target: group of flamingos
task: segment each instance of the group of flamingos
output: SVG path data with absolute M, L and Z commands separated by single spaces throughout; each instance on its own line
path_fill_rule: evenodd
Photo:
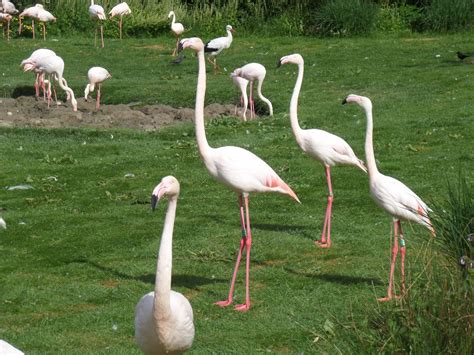
M 430 209 L 411 189 L 398 180 L 380 173 L 377 168 L 373 146 L 373 129 L 372 104 L 370 98 L 352 94 L 347 96 L 343 104 L 355 103 L 364 110 L 367 122 L 365 144 L 366 164 L 356 156 L 347 142 L 340 137 L 319 129 L 301 129 L 297 116 L 298 100 L 304 76 L 304 60 L 300 54 L 291 54 L 280 59 L 278 65 L 295 64 L 298 68 L 298 74 L 289 106 L 291 128 L 298 145 L 308 155 L 325 166 L 328 189 L 327 206 L 320 239 L 314 242 L 321 248 L 331 248 L 331 219 L 334 196 L 331 181 L 331 167 L 337 165 L 352 165 L 368 173 L 370 191 L 375 203 L 393 217 L 394 236 L 387 294 L 378 301 L 388 301 L 397 296 L 393 289 L 394 274 L 397 255 L 401 253 L 401 296 L 405 291 L 405 259 L 406 247 L 400 221 L 405 220 L 423 225 L 435 233 L 428 215 Z M 178 38 L 174 53 L 188 48 L 196 52 L 198 61 L 198 74 L 195 109 L 195 126 L 198 149 L 202 160 L 210 175 L 237 193 L 241 225 L 241 238 L 227 299 L 215 303 L 222 307 L 232 305 L 236 279 L 242 256 L 245 252 L 245 301 L 233 307 L 238 311 L 247 311 L 250 307 L 250 256 L 252 240 L 249 205 L 249 193 L 275 192 L 287 195 L 296 201 L 300 202 L 296 194 L 266 162 L 248 150 L 236 146 L 211 147 L 207 141 L 204 122 L 204 106 L 206 87 L 206 74 L 205 51 L 215 56 L 210 61 L 217 70 L 216 55 L 231 45 L 233 28 L 229 24 L 226 28 L 228 37 L 220 37 L 205 44 L 197 37 L 178 40 L 183 30 L 182 25 L 175 22 L 175 14 L 171 11 L 169 17 L 173 16 L 172 29 Z M 147 294 L 138 302 L 135 312 L 135 334 L 138 345 L 146 354 L 180 353 L 190 348 L 194 338 L 193 312 L 189 301 L 181 294 L 171 290 L 172 250 L 173 231 L 180 186 L 176 178 L 167 175 L 152 191 L 152 209 L 165 197 L 169 199 L 159 250 L 154 291 Z M 31 57 L 21 62 L 25 71 L 35 71 L 37 78 L 35 86 L 38 94 L 39 86 L 43 86 L 43 91 L 51 95 L 51 88 L 45 89 L 45 83 L 51 84 L 51 80 L 44 79 L 44 74 L 51 75 L 67 93 L 73 105 L 77 109 L 74 94 L 63 77 L 64 62 L 51 50 L 41 49 L 34 52 Z M 246 97 L 247 83 L 251 83 L 250 98 L 251 115 L 255 115 L 253 107 L 252 82 L 258 80 L 258 94 L 268 104 L 270 115 L 274 113 L 270 101 L 261 95 L 261 84 L 265 75 L 265 68 L 256 62 L 234 70 L 231 76 L 237 85 L 242 88 L 244 119 L 248 103 Z M 85 98 L 94 88 L 95 83 L 90 81 L 85 90 Z M 92 72 L 102 68 L 90 68 Z M 104 71 L 103 76 L 110 75 Z

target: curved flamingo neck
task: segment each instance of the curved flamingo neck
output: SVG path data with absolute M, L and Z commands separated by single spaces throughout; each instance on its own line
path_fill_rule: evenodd
M 299 124 L 297 114 L 298 101 L 301 88 L 303 79 L 304 71 L 304 63 L 298 63 L 298 74 L 297 78 L 291 99 L 290 104 L 290 119 L 292 130 L 294 135 L 297 140 L 299 139 L 302 132 L 302 130 Z
M 372 111 L 372 107 L 364 105 L 363 108 L 365 112 L 367 121 L 366 133 L 365 148 L 366 158 L 366 162 L 368 170 L 369 178 L 373 177 L 379 173 L 376 163 L 374 152 L 373 143 L 373 124 Z
M 94 4 L 94 0 L 91 0 L 91 6 L 95 5 Z
M 267 104 L 269 108 L 269 112 L 270 116 L 273 116 L 273 108 L 271 103 L 270 100 L 263 96 L 262 91 L 263 82 L 263 78 L 260 80 L 258 80 L 257 91 L 259 98 Z
M 158 256 L 155 284 L 154 311 L 154 318 L 157 325 L 160 319 L 170 318 L 171 314 L 170 298 L 171 290 L 172 260 L 172 242 L 174 225 L 177 203 L 177 197 L 172 197 L 169 201 L 167 211 L 163 228 Z
M 198 58 L 199 70 L 197 86 L 195 109 L 195 123 L 196 135 L 198 147 L 201 157 L 205 158 L 211 148 L 210 147 L 207 140 L 205 131 L 204 116 L 204 106 L 206 86 L 206 67 L 205 62 L 204 51 L 203 49 L 198 52 Z
M 173 11 L 172 16 L 172 22 L 171 26 L 173 26 L 175 23 L 175 14 Z

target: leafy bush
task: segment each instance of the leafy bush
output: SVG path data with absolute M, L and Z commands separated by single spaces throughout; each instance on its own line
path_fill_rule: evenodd
M 402 3 L 403 4 L 382 5 L 378 14 L 376 26 L 377 31 L 384 32 L 394 32 L 396 33 L 414 30 L 418 28 L 418 24 L 421 18 L 421 11 L 416 5 L 409 5 Z
M 316 15 L 316 25 L 315 29 L 322 35 L 327 35 L 350 36 L 370 33 L 374 28 L 377 14 L 379 8 L 375 3 L 363 0 L 328 0 L 320 9 Z
M 439 32 L 456 31 L 466 29 L 474 25 L 474 1 L 470 0 L 432 0 L 430 4 L 425 9 L 425 25 L 426 29 Z

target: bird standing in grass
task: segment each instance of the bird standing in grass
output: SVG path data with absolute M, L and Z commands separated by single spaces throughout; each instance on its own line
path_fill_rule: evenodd
M 120 16 L 119 23 L 119 38 L 122 39 L 123 15 L 124 16 L 129 15 L 131 14 L 131 10 L 127 3 L 126 2 L 122 2 L 112 8 L 112 9 L 109 13 L 111 19 L 116 16 Z
M 42 4 L 37 4 L 34 6 L 32 6 L 25 9 L 20 13 L 19 18 L 19 35 L 21 34 L 23 26 L 23 17 L 27 17 L 31 18 L 32 22 L 32 38 L 35 39 L 35 26 L 34 22 L 37 17 L 40 10 L 44 8 Z
M 43 31 L 43 39 L 46 40 L 46 28 L 45 23 L 50 21 L 55 22 L 56 20 L 56 18 L 53 14 L 41 7 L 38 11 L 36 15 L 36 19 L 40 22 L 42 23 Z
M 43 91 L 43 96 L 45 100 L 47 92 L 44 80 L 44 74 L 37 66 L 38 59 L 41 57 L 45 57 L 54 56 L 57 54 L 53 51 L 45 48 L 35 50 L 29 57 L 21 62 L 21 66 L 25 72 L 30 71 L 35 71 L 35 81 L 34 85 L 35 89 L 35 95 L 38 100 L 39 96 L 39 88 L 41 87 Z
M 106 20 L 106 17 L 105 12 L 102 6 L 95 4 L 94 5 L 94 0 L 91 0 L 91 5 L 89 8 L 89 14 L 91 18 L 92 19 L 96 22 L 95 41 L 95 46 L 97 46 L 97 23 L 99 23 L 101 35 L 101 48 L 104 48 L 103 28 L 103 24 L 102 21 Z
M 405 220 L 414 222 L 422 225 L 429 229 L 434 236 L 435 232 L 428 216 L 429 208 L 413 191 L 400 181 L 389 176 L 384 175 L 379 172 L 376 163 L 373 146 L 373 130 L 372 103 L 369 98 L 351 94 L 342 103 L 356 103 L 364 109 L 367 121 L 366 137 L 365 144 L 366 161 L 368 170 L 370 191 L 372 197 L 378 206 L 382 208 L 392 216 L 393 220 L 394 233 L 389 280 L 389 284 L 386 297 L 377 299 L 380 301 L 389 301 L 394 297 L 393 286 L 394 273 L 396 260 L 399 249 L 399 243 L 398 238 L 400 238 L 401 268 L 401 294 L 403 295 L 405 291 L 405 264 L 406 247 L 400 220 Z
M 276 192 L 287 195 L 299 202 L 298 198 L 294 192 L 277 174 L 266 162 L 248 150 L 233 146 L 227 146 L 216 148 L 210 147 L 206 137 L 204 121 L 204 105 L 206 86 L 206 67 L 204 53 L 204 45 L 201 39 L 197 38 L 181 39 L 180 48 L 190 48 L 197 52 L 199 67 L 195 109 L 195 124 L 198 149 L 202 159 L 210 175 L 234 191 L 238 197 L 242 230 L 242 236 L 228 296 L 226 300 L 215 303 L 222 307 L 232 304 L 234 287 L 242 253 L 246 248 L 246 290 L 245 303 L 236 306 L 234 310 L 247 311 L 250 307 L 250 294 L 249 290 L 250 276 L 250 252 L 252 244 L 252 236 L 250 224 L 249 201 L 249 194 L 255 192 Z
M 466 58 L 470 57 L 471 56 L 473 55 L 470 53 L 464 53 L 459 51 L 456 53 L 458 58 L 462 61 Z
M 230 75 L 232 79 L 235 86 L 237 86 L 240 92 L 240 104 L 242 108 L 242 115 L 245 122 L 246 120 L 246 113 L 248 105 L 247 87 L 249 82 L 248 80 L 241 77 L 237 75 L 234 72 L 230 74 Z M 237 113 L 237 104 L 236 107 L 235 113 Z
M 304 72 L 304 62 L 303 58 L 299 53 L 281 57 L 278 66 L 290 63 L 298 65 L 298 77 L 293 92 L 290 104 L 290 117 L 292 130 L 298 144 L 303 151 L 314 159 L 320 162 L 325 166 L 328 189 L 327 205 L 321 240 L 316 240 L 315 244 L 323 248 L 331 248 L 331 224 L 332 206 L 334 198 L 332 187 L 330 170 L 332 166 L 339 164 L 355 166 L 366 172 L 366 168 L 363 162 L 357 158 L 349 144 L 341 138 L 335 135 L 319 129 L 302 129 L 299 124 L 297 115 L 298 99 L 302 84 Z
M 156 270 L 155 289 L 141 298 L 135 309 L 135 338 L 141 350 L 146 354 L 180 354 L 192 346 L 195 332 L 193 320 L 193 310 L 188 300 L 181 294 L 171 290 L 172 268 L 172 242 L 177 203 L 181 186 L 174 176 L 166 176 L 154 189 L 152 195 L 152 209 L 154 210 L 158 202 L 164 197 L 168 197 L 169 202 L 162 233 Z
M 12 15 L 5 13 L 0 13 L 0 23 L 1 21 L 4 25 L 6 23 L 7 25 L 6 30 L 7 36 L 7 40 L 11 39 L 10 38 L 10 23 L 13 17 L 12 16 Z M 5 37 L 5 28 L 3 28 L 3 37 Z
M 260 99 L 268 105 L 269 111 L 270 116 L 273 116 L 273 107 L 271 102 L 267 98 L 263 96 L 262 91 L 263 82 L 265 78 L 266 74 L 266 70 L 264 66 L 258 63 L 250 63 L 242 67 L 235 69 L 233 73 L 235 75 L 244 78 L 250 82 L 250 106 L 251 118 L 255 118 L 255 109 L 253 95 L 253 85 L 254 81 L 258 81 L 257 88 L 257 93 Z M 245 111 L 246 113 L 246 106 Z
M 205 46 L 204 50 L 206 53 L 210 53 L 208 60 L 213 66 L 215 74 L 220 70 L 219 66 L 217 64 L 217 55 L 224 49 L 229 48 L 233 40 L 232 32 L 236 32 L 231 25 L 227 25 L 226 28 L 227 36 L 214 39 L 208 42 Z M 210 57 L 214 58 L 212 61 Z
M 85 97 L 85 101 L 88 101 L 89 92 L 93 92 L 95 88 L 95 85 L 97 85 L 96 108 L 98 111 L 100 107 L 101 89 L 101 84 L 106 80 L 112 76 L 105 68 L 99 67 L 91 67 L 88 72 L 88 78 L 89 82 L 86 86 L 84 93 Z
M 184 31 L 184 26 L 180 23 L 174 21 L 176 21 L 176 17 L 174 11 L 170 11 L 168 15 L 168 18 L 172 17 L 171 29 L 174 33 L 176 37 L 176 43 L 175 48 L 172 54 L 172 56 L 176 56 L 177 54 L 179 44 L 179 40 L 180 36 Z

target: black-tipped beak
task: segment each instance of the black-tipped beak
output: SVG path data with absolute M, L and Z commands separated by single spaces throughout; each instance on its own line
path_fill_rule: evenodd
M 347 103 L 347 101 L 345 98 L 342 102 L 343 105 Z
M 278 60 L 277 64 L 277 68 L 280 68 L 282 64 L 281 58 L 280 60 Z
M 155 210 L 158 202 L 158 196 L 154 195 L 152 195 L 151 200 L 151 207 L 153 211 Z

